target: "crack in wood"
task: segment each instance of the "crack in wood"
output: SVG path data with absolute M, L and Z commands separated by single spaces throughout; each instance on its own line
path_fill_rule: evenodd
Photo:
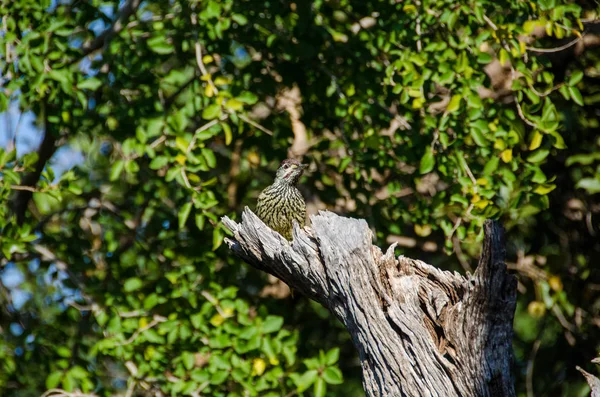
M 393 245 L 384 253 L 372 244 L 372 234 L 364 220 L 345 218 L 326 211 L 312 217 L 312 229 L 294 227 L 292 243 L 264 225 L 250 210 L 246 209 L 239 224 L 224 216 L 223 223 L 235 236 L 227 241 L 232 252 L 253 266 L 276 276 L 298 291 L 329 308 L 347 329 L 359 354 L 363 372 L 363 384 L 367 396 L 515 396 L 510 370 L 512 357 L 512 323 L 516 301 L 516 279 L 505 270 L 502 228 L 496 223 L 489 221 L 485 223 L 485 239 L 479 264 L 474 274 L 461 275 L 438 269 L 421 261 L 402 256 L 395 258 Z

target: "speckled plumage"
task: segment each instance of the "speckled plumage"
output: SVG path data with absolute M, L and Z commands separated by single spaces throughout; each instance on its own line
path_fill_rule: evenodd
M 289 159 L 283 161 L 277 172 L 276 178 L 274 183 L 262 191 L 258 199 L 256 210 L 257 216 L 268 226 L 279 233 L 288 240 L 292 240 L 293 220 L 297 221 L 300 227 L 304 227 L 306 214 L 306 207 L 304 199 L 300 192 L 296 186 L 301 175 L 306 167 L 296 160 Z

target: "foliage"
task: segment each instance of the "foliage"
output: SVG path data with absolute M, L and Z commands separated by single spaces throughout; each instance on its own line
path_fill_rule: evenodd
M 475 263 L 484 218 L 501 218 L 508 230 L 509 265 L 520 274 L 520 304 L 515 320 L 518 391 L 531 387 L 540 394 L 573 394 L 587 386 L 573 368 L 586 362 L 600 346 L 594 335 L 600 322 L 599 273 L 591 267 L 600 250 L 597 237 L 600 179 L 598 54 L 592 50 L 597 13 L 589 2 L 475 0 L 458 4 L 446 0 L 266 2 L 236 1 L 16 1 L 2 3 L 0 113 L 13 103 L 35 114 L 45 138 L 39 150 L 18 158 L 11 148 L 0 152 L 0 225 L 2 329 L 0 387 L 10 394 L 34 395 L 53 387 L 108 395 L 127 388 L 175 394 L 209 393 L 216 395 L 311 393 L 318 396 L 357 392 L 359 368 L 347 337 L 324 311 L 298 297 L 285 305 L 265 296 L 267 280 L 228 255 L 219 216 L 239 214 L 244 205 L 253 206 L 259 191 L 269 183 L 278 162 L 290 154 L 307 157 L 312 166 L 302 188 L 310 205 L 368 219 L 380 243 L 410 240 L 402 252 L 454 270 L 457 260 L 468 270 Z M 83 152 L 85 160 L 72 170 L 61 169 L 59 146 Z M 526 385 L 527 362 L 535 359 L 540 341 L 534 384 Z M 342 386 L 336 348 L 340 348 L 347 381 Z

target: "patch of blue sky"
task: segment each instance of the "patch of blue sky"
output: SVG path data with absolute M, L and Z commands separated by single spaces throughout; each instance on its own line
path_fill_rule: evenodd
M 30 111 L 24 112 L 20 111 L 18 101 L 11 101 L 6 112 L 0 113 L 0 146 L 4 149 L 12 149 L 12 145 L 16 142 L 18 157 L 37 149 L 41 143 L 42 137 L 39 129 L 36 125 L 36 118 L 34 113 Z
M 94 32 L 96 36 L 98 36 L 108 27 L 104 20 L 101 19 L 97 19 L 93 21 L 88 25 L 88 29 L 89 29 Z
M 25 278 L 21 270 L 13 263 L 9 262 L 4 268 L 4 269 L 0 275 L 0 279 L 3 285 L 7 288 L 11 290 L 16 288 L 24 282 Z
M 32 295 L 31 293 L 20 289 L 15 289 L 11 291 L 11 299 L 13 308 L 17 311 L 19 310 L 31 299 Z
M 12 101 L 6 112 L 0 113 L 0 146 L 4 149 L 12 149 L 13 142 L 17 150 L 17 156 L 20 157 L 38 149 L 43 139 L 43 131 L 36 125 L 36 117 L 34 113 L 30 111 L 22 112 L 19 108 L 18 101 Z M 58 149 L 49 162 L 55 174 L 55 179 L 53 182 L 57 181 L 63 173 L 84 162 L 84 158 L 83 153 L 68 145 L 65 145 Z
M 65 172 L 68 171 L 78 165 L 82 164 L 85 159 L 83 154 L 81 151 L 77 150 L 70 146 L 61 146 L 56 152 L 50 161 L 50 165 L 55 175 L 55 179 L 52 183 L 56 183 Z
M 23 334 L 24 329 L 23 328 L 20 324 L 16 323 L 11 323 L 10 325 L 10 329 L 11 333 L 15 336 L 19 336 Z

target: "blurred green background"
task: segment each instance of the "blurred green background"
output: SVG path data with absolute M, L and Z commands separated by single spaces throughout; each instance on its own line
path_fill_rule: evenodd
M 259 192 L 271 183 L 280 160 L 293 156 L 311 164 L 300 186 L 311 215 L 322 209 L 367 220 L 381 248 L 398 241 L 397 252 L 463 274 L 476 268 L 485 218 L 500 219 L 507 229 L 507 264 L 520 280 L 514 325 L 515 386 L 519 396 L 583 396 L 590 392 L 576 364 L 597 375 L 599 370 L 589 362 L 600 350 L 600 110 L 600 25 L 597 1 L 447 0 L 187 1 L 14 0 L 0 4 L 0 395 L 37 396 L 47 391 L 90 395 L 361 396 L 360 363 L 347 333 L 328 311 L 302 296 L 291 296 L 286 286 L 232 257 L 223 243 L 226 233 L 219 220 L 224 215 L 237 219 L 246 205 L 253 209 Z

